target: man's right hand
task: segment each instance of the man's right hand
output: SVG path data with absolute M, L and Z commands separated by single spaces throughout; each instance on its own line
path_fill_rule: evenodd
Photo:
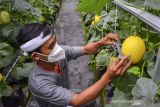
M 132 61 L 131 60 L 130 61 L 128 57 L 124 57 L 124 58 L 116 60 L 112 65 L 110 65 L 106 72 L 102 77 L 101 79 L 91 86 L 83 91 L 79 94 L 74 94 L 74 95 L 70 103 L 70 105 L 75 106 L 80 106 L 87 103 L 92 100 L 96 98 L 105 87 L 108 83 L 109 84 L 112 79 L 116 77 L 124 74 L 124 73 L 127 69 L 128 68 L 131 66 Z
M 107 70 L 105 74 L 103 74 L 107 76 L 107 78 L 109 78 L 111 80 L 118 76 L 119 76 L 123 75 L 126 70 L 131 66 L 132 62 L 129 58 L 130 57 L 124 57 L 121 59 L 119 58 L 110 65 Z

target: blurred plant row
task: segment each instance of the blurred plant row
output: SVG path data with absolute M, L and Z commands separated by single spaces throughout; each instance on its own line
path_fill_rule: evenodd
M 23 91 L 26 91 L 27 87 L 27 81 L 24 80 L 28 77 L 30 71 L 34 65 L 31 60 L 29 56 L 26 56 L 22 55 L 18 56 L 20 54 L 16 51 L 19 51 L 19 48 L 15 39 L 18 32 L 19 27 L 24 24 L 29 23 L 36 22 L 43 23 L 47 23 L 51 25 L 54 29 L 55 22 L 61 5 L 61 1 L 59 0 L 4 0 L 0 1 L 0 99 L 4 96 L 9 96 L 13 94 L 15 90 L 13 89 L 15 88 L 13 84 L 19 83 L 20 87 L 24 89 Z M 19 56 L 19 59 L 17 63 L 11 72 L 8 79 L 4 80 L 8 72 L 14 63 L 12 60 L 16 61 L 17 56 L 18 58 Z M 27 95 L 29 94 L 24 93 L 26 94 L 23 100 L 27 101 Z
M 131 14 L 119 7 L 114 4 L 112 0 L 102 0 L 101 3 L 96 0 L 82 0 L 77 7 L 77 10 L 81 12 L 82 20 L 82 25 L 86 42 L 86 43 L 93 42 L 97 41 L 104 37 L 108 33 L 117 33 L 120 37 L 121 44 L 124 45 L 123 41 L 130 37 L 131 37 L 130 41 L 125 45 L 129 45 L 129 42 L 133 42 L 131 49 L 122 46 L 122 53 L 128 52 L 128 53 L 135 49 L 135 50 L 139 48 L 139 52 L 132 53 L 130 54 L 132 59 L 135 60 L 139 57 L 139 61 L 132 66 L 124 75 L 116 79 L 102 92 L 101 97 L 101 102 L 103 106 L 106 106 L 106 97 L 112 97 L 111 101 L 118 100 L 140 100 L 141 104 L 145 106 L 151 105 L 154 106 L 160 102 L 160 85 L 153 82 L 151 78 L 153 75 L 156 59 L 157 59 L 158 49 L 160 46 L 160 32 L 155 30 L 145 23 L 139 19 L 134 15 Z M 95 54 L 90 56 L 89 62 L 89 66 L 95 77 L 96 82 L 103 74 L 106 70 L 109 65 L 118 57 L 118 53 L 116 48 L 112 46 L 104 46 Z M 160 0 L 117 0 L 129 6 L 135 7 L 150 13 L 156 15 L 155 17 L 160 17 Z M 117 107 L 119 104 L 125 107 L 131 106 L 134 102 L 126 104 L 127 103 L 113 103 L 110 105 Z M 145 43 L 145 48 L 138 44 L 134 38 L 135 37 L 140 37 L 141 41 Z M 112 92 L 107 91 L 111 89 L 112 86 Z M 118 10 L 117 15 L 115 14 Z M 143 54 L 143 49 L 145 51 Z M 141 55 L 142 53 L 142 57 L 140 57 Z M 116 32 L 115 30 L 116 27 Z

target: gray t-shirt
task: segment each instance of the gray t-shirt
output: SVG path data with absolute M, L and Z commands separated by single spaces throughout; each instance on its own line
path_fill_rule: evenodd
M 81 56 L 82 54 L 82 47 L 76 46 L 62 46 L 62 47 L 65 51 L 66 57 L 65 59 L 58 62 L 60 66 L 61 70 L 62 73 L 60 74 L 52 72 L 46 71 L 36 65 L 33 69 L 29 77 L 29 81 L 28 84 L 29 89 L 32 94 L 32 97 L 29 102 L 28 107 L 66 107 L 70 102 L 74 94 L 74 92 L 72 92 L 69 90 L 67 89 L 69 88 L 68 83 L 68 66 L 67 64 L 69 60 L 75 59 Z

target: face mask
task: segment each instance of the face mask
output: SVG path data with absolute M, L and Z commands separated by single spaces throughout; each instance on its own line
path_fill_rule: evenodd
M 48 61 L 50 62 L 54 62 L 60 60 L 65 59 L 65 52 L 63 48 L 56 43 L 52 51 L 48 56 Z
M 48 60 L 47 61 L 43 59 L 39 59 L 46 62 L 51 62 L 49 63 L 55 62 L 60 60 L 65 59 L 65 52 L 63 48 L 56 43 L 53 49 L 49 55 L 40 54 L 38 53 L 40 55 L 46 56 Z

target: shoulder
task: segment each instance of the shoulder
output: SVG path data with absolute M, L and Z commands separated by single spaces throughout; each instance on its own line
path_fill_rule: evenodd
M 48 84 L 56 85 L 57 83 L 57 75 L 52 73 L 53 72 L 42 71 L 44 70 L 38 69 L 36 66 L 32 71 L 29 77 L 28 86 L 31 92 L 34 91 L 32 92 L 37 92 L 38 89 L 40 89 L 40 87 L 46 86 Z

